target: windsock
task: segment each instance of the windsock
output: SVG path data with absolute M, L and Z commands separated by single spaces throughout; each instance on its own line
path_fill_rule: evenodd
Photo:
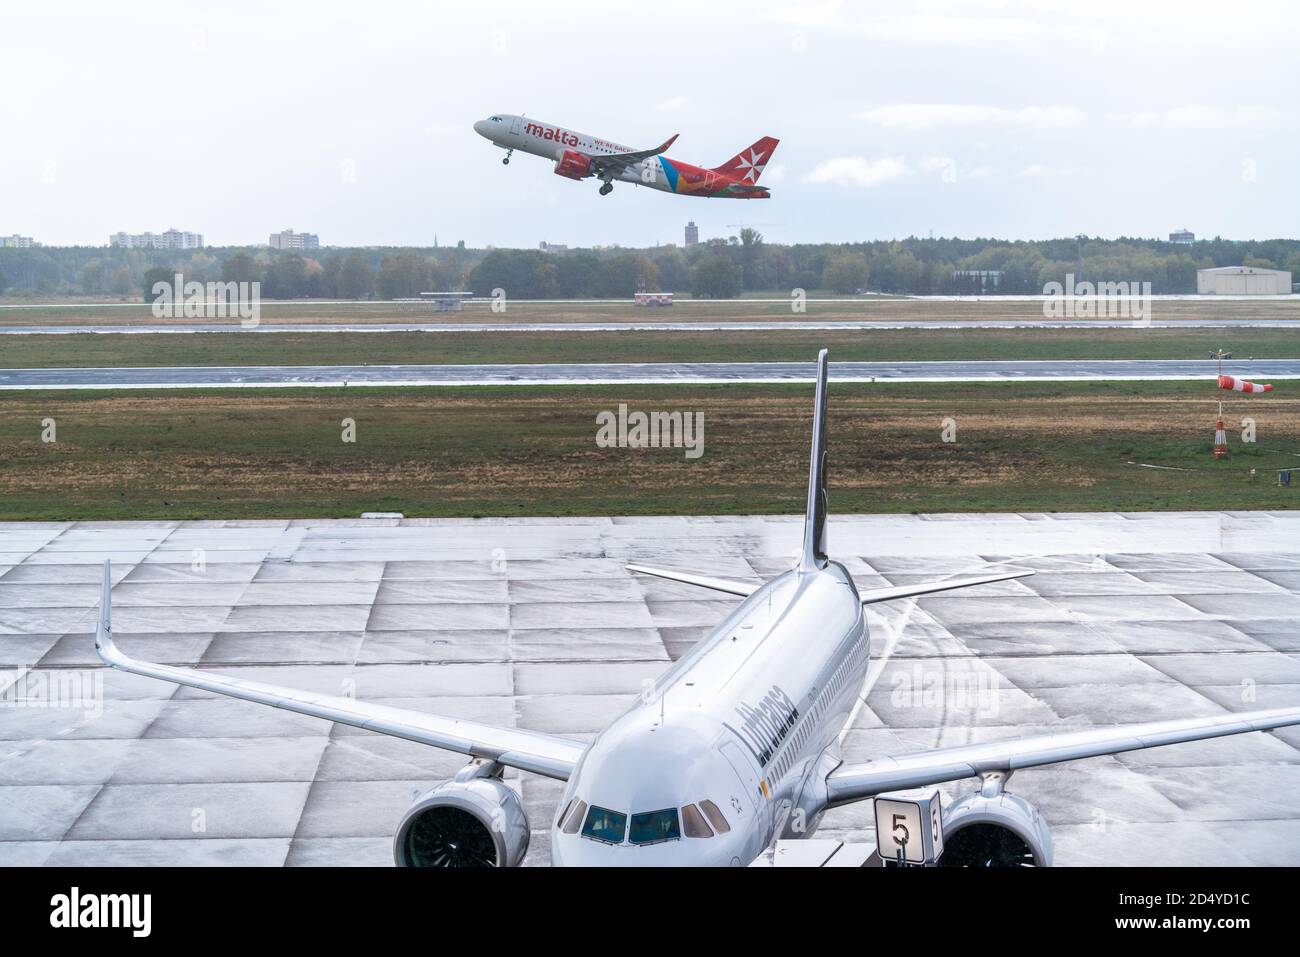
M 1270 384 L 1258 384 L 1242 379 L 1226 375 L 1218 375 L 1218 387 L 1221 389 L 1247 393 L 1259 393 L 1270 392 L 1274 387 Z

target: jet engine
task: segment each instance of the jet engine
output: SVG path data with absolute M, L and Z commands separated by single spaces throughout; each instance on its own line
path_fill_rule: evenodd
M 583 153 L 572 150 L 565 150 L 560 156 L 556 163 L 554 171 L 557 175 L 579 180 L 591 174 L 591 157 Z
M 402 818 L 394 839 L 394 862 L 400 867 L 512 867 L 521 864 L 529 844 L 529 824 L 517 792 L 488 770 L 472 765 L 454 778 L 420 796 Z
M 984 789 L 960 798 L 943 811 L 943 850 L 938 862 L 939 866 L 970 867 L 1019 867 L 1052 866 L 1052 845 L 1050 831 L 1038 808 L 1020 797 L 998 789 Z

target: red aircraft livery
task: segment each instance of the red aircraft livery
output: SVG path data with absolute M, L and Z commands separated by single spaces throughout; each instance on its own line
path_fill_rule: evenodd
M 512 115 L 495 115 L 474 124 L 475 131 L 508 152 L 502 163 L 508 164 L 515 149 L 555 161 L 554 173 L 576 180 L 592 177 L 601 180 L 600 195 L 608 195 L 615 180 L 691 196 L 753 199 L 769 198 L 769 189 L 757 184 L 779 141 L 772 137 L 764 137 L 720 167 L 704 168 L 672 159 L 663 155 L 676 139 L 675 135 L 655 149 L 633 150 L 612 142 L 525 117 Z

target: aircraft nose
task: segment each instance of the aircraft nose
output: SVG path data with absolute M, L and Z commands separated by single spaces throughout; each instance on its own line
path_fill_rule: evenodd
M 487 119 L 475 122 L 473 126 L 474 130 L 480 135 L 487 137 L 489 136 L 489 131 L 490 123 Z

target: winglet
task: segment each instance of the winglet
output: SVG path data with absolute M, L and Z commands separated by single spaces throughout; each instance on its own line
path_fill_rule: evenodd
M 111 574 L 111 560 L 106 560 L 103 567 L 103 576 L 98 614 L 98 619 L 95 642 L 97 652 L 104 663 L 113 667 L 118 667 L 121 656 L 112 640 L 111 609 L 110 597 L 112 585 Z
M 828 350 L 822 349 L 818 354 L 814 418 L 803 545 L 799 571 L 814 571 L 825 566 L 828 560 L 826 537 L 827 502 L 826 487 L 826 451 L 825 447 L 828 367 Z
M 659 147 L 652 152 L 651 155 L 658 155 L 663 153 L 673 145 L 680 134 L 675 133 Z

